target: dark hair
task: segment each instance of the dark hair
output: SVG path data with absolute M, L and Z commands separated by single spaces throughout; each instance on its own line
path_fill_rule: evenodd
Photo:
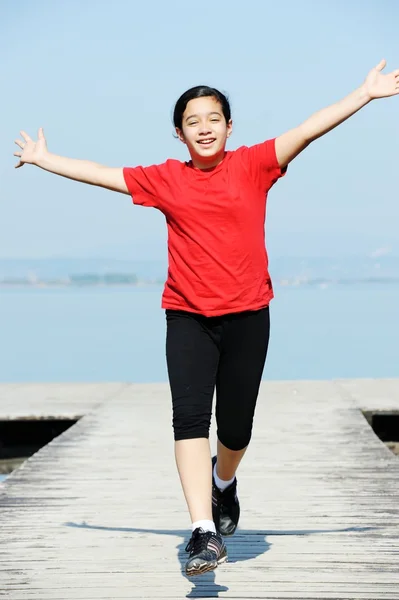
M 183 115 L 187 105 L 190 100 L 202 97 L 213 97 L 222 105 L 222 111 L 227 123 L 231 120 L 231 110 L 229 101 L 225 94 L 214 88 L 202 85 L 191 88 L 182 94 L 176 103 L 173 114 L 173 122 L 176 128 L 182 129 L 182 123 Z

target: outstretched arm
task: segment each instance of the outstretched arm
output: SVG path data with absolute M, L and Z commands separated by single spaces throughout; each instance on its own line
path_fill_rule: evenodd
M 22 151 L 13 154 L 20 158 L 16 168 L 22 167 L 25 163 L 35 165 L 52 173 L 71 179 L 122 193 L 129 194 L 123 175 L 123 169 L 103 166 L 97 163 L 84 160 L 74 159 L 64 157 L 53 154 L 48 151 L 43 129 L 39 129 L 38 138 L 36 142 L 29 137 L 29 135 L 22 131 L 20 132 L 23 139 L 15 142 Z
M 315 113 L 299 126 L 276 138 L 276 154 L 280 167 L 285 167 L 303 150 L 313 141 L 336 127 L 354 114 L 373 99 L 399 95 L 399 69 L 385 75 L 381 73 L 387 63 L 383 59 L 376 67 L 372 69 L 361 86 L 346 97 L 340 101 Z

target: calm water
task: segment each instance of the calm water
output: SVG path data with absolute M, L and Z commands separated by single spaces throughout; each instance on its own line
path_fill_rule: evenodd
M 160 308 L 161 288 L 131 288 L 0 290 L 0 382 L 112 381 L 149 382 L 167 381 L 167 375 L 164 355 L 165 333 L 164 313 Z M 270 349 L 264 376 L 268 379 L 326 379 L 340 377 L 399 377 L 399 284 L 377 285 L 357 284 L 323 288 L 309 286 L 297 287 L 276 287 L 276 296 L 271 305 L 272 330 Z

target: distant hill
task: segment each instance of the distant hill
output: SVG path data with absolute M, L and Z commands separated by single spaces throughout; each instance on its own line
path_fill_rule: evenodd
M 6 283 L 14 279 L 49 281 L 68 279 L 73 282 L 83 281 L 97 281 L 110 282 L 123 281 L 127 282 L 164 281 L 167 275 L 167 261 L 135 261 L 100 258 L 92 259 L 44 258 L 42 259 L 0 259 L 0 282 Z M 329 283 L 374 282 L 399 282 L 399 258 L 391 255 L 384 256 L 335 258 L 323 257 L 313 258 L 295 257 L 272 257 L 270 263 L 270 271 L 273 282 L 289 285 Z
M 166 277 L 167 267 L 166 262 L 162 261 L 134 261 L 110 259 L 88 259 L 54 258 L 32 259 L 0 259 L 0 279 L 15 277 L 25 277 L 34 274 L 41 279 L 65 278 L 72 275 L 94 274 L 103 275 L 117 273 L 134 274 L 140 279 L 160 279 Z

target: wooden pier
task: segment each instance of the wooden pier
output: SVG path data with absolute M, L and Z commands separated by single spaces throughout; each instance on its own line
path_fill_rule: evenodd
M 0 485 L 0 596 L 12 600 L 109 600 L 206 598 L 290 600 L 399 600 L 399 459 L 375 435 L 361 411 L 399 411 L 399 380 L 346 380 L 342 381 L 264 382 L 260 393 L 252 442 L 239 471 L 239 495 L 242 507 L 240 528 L 234 537 L 227 540 L 230 561 L 212 573 L 188 580 L 182 570 L 187 556 L 184 551 L 189 535 L 189 521 L 174 462 L 170 396 L 167 384 L 0 384 L 0 419 L 41 418 L 83 418 L 32 457 Z

